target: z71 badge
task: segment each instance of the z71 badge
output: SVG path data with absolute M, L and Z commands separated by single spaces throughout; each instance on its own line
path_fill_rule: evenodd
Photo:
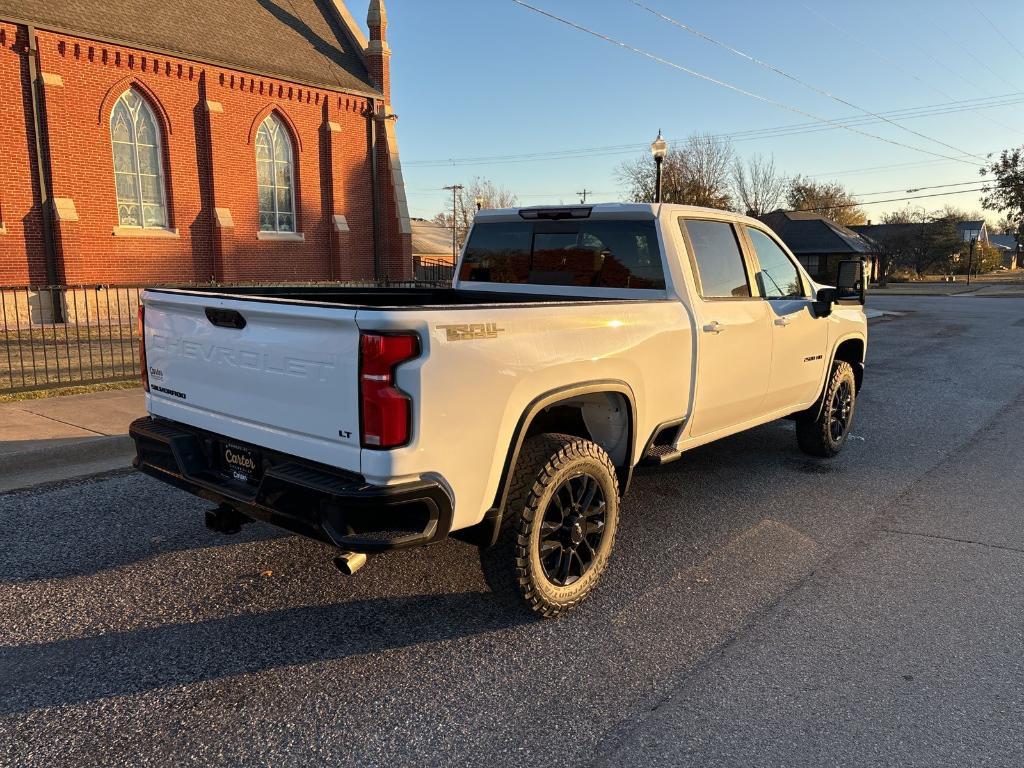
M 482 323 L 478 324 L 468 324 L 440 325 L 436 326 L 438 329 L 446 331 L 448 341 L 461 341 L 472 340 L 493 339 L 497 338 L 499 334 L 504 332 L 505 329 L 498 328 L 497 323 Z

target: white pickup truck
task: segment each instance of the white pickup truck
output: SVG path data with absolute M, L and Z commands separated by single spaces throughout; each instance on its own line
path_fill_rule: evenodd
M 480 546 L 484 574 L 494 591 L 543 616 L 557 616 L 591 592 L 610 559 L 623 497 L 637 463 L 672 461 L 693 447 L 784 417 L 794 418 L 799 447 L 813 456 L 832 457 L 846 441 L 863 377 L 867 337 L 862 262 L 841 262 L 836 288 L 816 285 L 772 231 L 756 220 L 716 210 L 673 205 L 613 204 L 482 211 L 476 218 L 450 288 L 272 288 L 152 289 L 143 293 L 142 360 L 149 416 L 132 424 L 139 470 L 214 502 L 206 525 L 228 534 L 255 518 L 340 548 L 335 563 L 353 573 L 373 552 L 426 544 L 451 536 Z

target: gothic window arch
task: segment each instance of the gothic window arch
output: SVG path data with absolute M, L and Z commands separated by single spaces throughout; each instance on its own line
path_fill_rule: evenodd
M 118 98 L 111 111 L 110 123 L 119 226 L 146 228 L 166 228 L 168 224 L 165 183 L 162 159 L 162 138 L 159 124 L 152 108 L 136 90 L 130 88 Z
M 257 130 L 255 139 L 259 204 L 259 230 L 266 232 L 296 232 L 296 215 L 294 173 L 294 155 L 292 141 L 284 122 L 272 112 L 262 122 Z

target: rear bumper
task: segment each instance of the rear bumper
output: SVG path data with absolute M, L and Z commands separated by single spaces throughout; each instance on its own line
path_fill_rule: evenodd
M 392 486 L 368 485 L 361 476 L 256 446 L 249 446 L 262 456 L 263 476 L 253 485 L 238 482 L 216 468 L 216 447 L 225 442 L 237 445 L 238 441 L 175 422 L 147 417 L 132 422 L 129 432 L 136 445 L 137 455 L 133 463 L 140 471 L 219 505 L 226 505 L 245 515 L 353 552 L 376 552 L 422 545 L 447 537 L 451 527 L 453 505 L 450 496 L 438 482 L 421 481 Z

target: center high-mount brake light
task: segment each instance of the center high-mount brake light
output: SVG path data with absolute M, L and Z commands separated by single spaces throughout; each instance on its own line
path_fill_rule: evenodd
M 585 219 L 590 217 L 593 209 L 590 207 L 574 207 L 546 208 L 531 208 L 521 209 L 519 213 L 520 217 L 524 219 L 540 219 L 553 220 L 576 219 Z
M 145 392 L 149 392 L 150 388 L 145 343 L 145 307 L 140 303 L 138 310 L 139 350 L 139 360 L 142 384 Z
M 363 448 L 380 449 L 396 448 L 408 443 L 411 435 L 411 398 L 395 386 L 395 370 L 402 363 L 418 357 L 420 353 L 419 337 L 414 334 L 363 333 L 360 339 L 361 440 Z

